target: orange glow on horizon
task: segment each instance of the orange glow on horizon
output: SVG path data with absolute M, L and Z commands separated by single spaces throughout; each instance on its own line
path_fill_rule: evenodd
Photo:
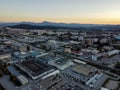
M 66 23 L 72 23 L 91 24 L 120 24 L 120 0 L 69 0 L 69 4 L 67 0 L 35 0 L 37 1 L 31 0 L 12 0 L 12 3 L 11 0 L 1 0 L 0 7 L 0 22 L 36 22 L 36 23 L 44 21 Z
M 105 19 L 99 19 L 91 18 L 93 19 L 85 18 L 22 18 L 24 17 L 20 18 L 17 17 L 15 18 L 10 17 L 12 18 L 7 17 L 9 18 L 0 18 L 0 22 L 33 22 L 37 23 L 45 21 L 53 22 L 62 23 L 73 23 L 88 24 L 120 24 L 120 19 L 112 19 L 114 18 L 111 19 L 107 19 L 109 18 Z

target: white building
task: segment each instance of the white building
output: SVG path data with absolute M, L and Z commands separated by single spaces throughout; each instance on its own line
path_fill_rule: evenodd
M 95 61 L 96 61 L 100 58 L 104 57 L 106 54 L 104 53 L 100 53 L 98 54 L 92 55 L 92 60 Z
M 120 51 L 118 50 L 114 50 L 107 52 L 108 56 L 115 55 L 115 54 L 119 54 Z
M 0 55 L 0 57 L 1 61 L 3 59 L 7 59 L 11 58 L 11 54 L 4 54 Z

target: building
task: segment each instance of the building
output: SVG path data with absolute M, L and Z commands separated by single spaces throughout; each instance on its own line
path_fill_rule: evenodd
M 108 56 L 110 56 L 114 55 L 119 54 L 120 51 L 118 50 L 112 50 L 107 52 Z
M 104 38 L 100 40 L 100 43 L 107 43 L 108 42 L 107 38 Z
M 92 60 L 95 61 L 96 61 L 108 55 L 105 53 L 100 53 L 92 55 Z
M 61 58 L 59 57 L 55 59 L 48 62 L 48 64 L 54 66 L 60 70 L 63 70 L 68 67 L 74 64 L 73 63 L 73 62 L 64 58 Z
M 12 45 L 15 50 L 20 50 L 18 51 L 23 52 L 27 51 L 27 45 L 25 44 L 17 43 L 13 43 L 13 45 Z
M 55 58 L 55 56 L 50 54 L 45 55 L 43 56 L 44 55 L 37 57 L 36 56 L 36 60 L 45 64 L 48 64 L 48 62 L 54 60 Z
M 10 59 L 11 58 L 11 54 L 9 53 L 3 53 L 5 54 L 1 53 L 0 56 L 0 60 L 5 59 Z
M 13 62 L 11 55 L 11 53 L 9 52 L 0 52 L 0 62 L 3 64 L 13 63 L 12 60 Z
M 23 85 L 27 84 L 28 82 L 27 78 L 22 75 L 17 71 L 16 71 L 14 67 L 10 66 L 7 67 L 7 68 L 10 73 L 17 78 L 19 82 Z
M 29 59 L 24 61 L 14 64 L 25 73 L 32 79 L 34 80 L 40 78 L 41 78 L 55 71 L 55 67 L 54 69 L 53 67 L 42 63 L 36 60 L 33 60 Z
M 67 53 L 71 53 L 72 51 L 70 47 L 65 47 L 65 50 L 63 50 Z
M 120 85 L 119 81 L 113 80 L 109 78 L 109 79 L 106 80 L 106 82 L 101 89 L 102 90 L 119 90 L 120 89 L 119 85 Z
M 105 75 L 94 67 L 90 66 L 86 64 L 76 64 L 76 65 L 69 67 L 62 71 L 62 75 L 65 80 L 69 82 L 69 83 L 75 87 L 77 86 L 78 87 L 83 89 L 81 90 L 99 90 L 102 85 L 107 78 Z
M 30 56 L 29 53 L 25 52 L 15 52 L 13 53 L 14 57 L 18 58 L 20 60 L 24 59 L 29 56 Z
M 76 90 L 76 89 L 70 86 L 67 82 L 63 80 L 59 77 L 55 75 L 51 75 L 53 76 L 50 76 L 41 80 L 40 82 L 41 90 Z
M 96 61 L 100 59 L 100 58 L 107 57 L 114 55 L 119 54 L 120 51 L 115 49 L 116 50 L 111 50 L 105 53 L 105 52 L 92 55 L 92 60 Z

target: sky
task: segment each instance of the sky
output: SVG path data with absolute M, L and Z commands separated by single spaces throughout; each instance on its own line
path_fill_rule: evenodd
M 25 21 L 28 22 L 38 22 L 47 21 L 54 22 L 73 23 L 92 24 L 120 24 L 120 0 L 0 0 L 0 22 L 21 22 Z

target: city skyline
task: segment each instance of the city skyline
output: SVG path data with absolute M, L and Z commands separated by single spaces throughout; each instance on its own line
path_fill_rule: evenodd
M 72 23 L 92 24 L 120 24 L 120 10 L 119 12 L 120 6 L 120 1 L 118 0 L 112 1 L 114 0 L 68 0 L 59 0 L 61 1 L 53 0 L 35 0 L 34 2 L 31 0 L 21 0 L 19 1 L 15 0 L 9 1 L 11 0 L 1 0 L 0 7 L 0 22 L 20 22 L 24 21 L 31 22 L 40 22 L 44 21 L 55 22 Z

